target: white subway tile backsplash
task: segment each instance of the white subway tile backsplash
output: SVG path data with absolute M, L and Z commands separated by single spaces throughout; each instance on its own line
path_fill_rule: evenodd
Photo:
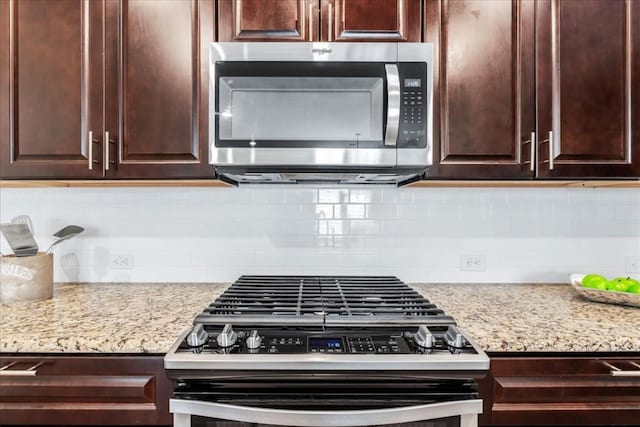
M 400 204 L 397 206 L 398 210 L 398 218 L 402 220 L 421 219 L 426 219 L 428 213 L 427 206 L 422 204 Z
M 375 203 L 382 203 L 382 190 L 378 188 L 362 189 L 354 189 L 356 188 L 350 190 L 349 202 L 357 204 L 360 203 L 366 203 L 370 204 Z
M 281 203 L 285 203 L 286 199 L 286 194 L 285 189 L 277 188 L 264 188 L 253 192 L 253 201 L 257 204 L 264 204 L 271 203 L 269 204 Z
M 319 220 L 318 223 L 318 235 L 344 235 L 349 233 L 348 230 L 349 222 L 345 220 Z
M 342 188 L 338 189 L 320 188 L 318 191 L 318 203 L 339 203 L 343 204 L 348 203 L 349 199 L 349 190 Z
M 334 205 L 330 204 L 301 204 L 298 209 L 300 216 L 304 218 L 315 218 L 319 220 L 326 220 L 335 218 L 334 213 Z
M 399 204 L 403 203 L 407 204 L 414 203 L 414 194 L 416 193 L 416 189 L 406 188 L 401 188 L 394 191 L 383 190 L 382 195 L 382 203 L 389 204 Z
M 310 188 L 287 188 L 285 197 L 288 204 L 294 204 L 298 203 L 303 204 L 313 204 L 318 202 L 318 193 L 316 189 Z
M 381 221 L 375 220 L 351 220 L 349 224 L 349 228 L 350 234 L 355 235 L 362 235 L 360 234 L 369 235 L 376 235 L 380 233 L 382 228 L 381 225 Z
M 397 205 L 393 204 L 372 204 L 370 205 L 365 205 L 365 217 L 369 219 L 392 219 L 397 218 L 398 210 Z
M 611 275 L 624 274 L 625 257 L 640 255 L 640 193 L 639 189 L 541 188 L 438 188 L 324 187 L 269 186 L 232 188 L 95 188 L 0 189 L 0 221 L 7 221 L 19 214 L 31 214 L 39 244 L 45 249 L 52 240 L 51 233 L 72 222 L 86 227 L 84 234 L 57 247 L 55 259 L 56 281 L 231 281 L 241 274 L 390 274 L 413 282 L 496 282 L 564 282 L 569 272 L 596 271 Z M 461 254 L 485 255 L 488 269 L 484 272 L 460 272 Z M 111 255 L 133 255 L 133 270 L 112 270 L 110 264 Z M 10 252 L 4 239 L 0 244 L 2 252 Z
M 365 219 L 365 204 L 346 204 L 342 205 L 338 204 L 334 206 L 334 212 L 335 218 L 344 219 Z

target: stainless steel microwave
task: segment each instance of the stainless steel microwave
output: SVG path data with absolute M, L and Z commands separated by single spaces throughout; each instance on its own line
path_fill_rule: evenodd
M 427 43 L 212 43 L 210 51 L 209 121 L 210 161 L 221 178 L 237 183 L 332 183 L 365 184 L 377 183 L 400 184 L 419 178 L 432 163 L 433 69 L 433 46 Z

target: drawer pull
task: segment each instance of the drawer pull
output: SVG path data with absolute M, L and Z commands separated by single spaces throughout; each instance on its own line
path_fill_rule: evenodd
M 13 362 L 0 368 L 0 376 L 21 376 L 19 377 L 28 376 L 37 376 L 37 368 L 43 365 L 46 362 L 40 362 L 36 364 L 25 370 L 9 370 L 8 368 L 16 364 L 16 362 Z
M 621 369 L 607 362 L 603 361 L 602 362 L 604 365 L 611 369 L 610 375 L 614 376 L 625 377 L 640 377 L 640 364 L 633 362 L 628 362 L 631 364 L 639 368 L 639 370 L 635 370 L 631 371 Z

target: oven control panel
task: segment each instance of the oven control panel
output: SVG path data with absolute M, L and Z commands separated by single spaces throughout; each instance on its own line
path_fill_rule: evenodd
M 205 326 L 208 338 L 196 346 L 186 338 L 178 351 L 251 354 L 343 354 L 473 354 L 477 353 L 471 344 L 453 326 L 421 327 L 414 331 L 392 331 L 387 333 L 379 332 L 369 334 L 350 331 L 333 332 L 325 331 L 320 332 L 276 330 L 258 330 L 254 329 L 233 331 L 230 325 L 223 327 Z M 228 334 L 233 334 L 234 340 L 228 340 Z

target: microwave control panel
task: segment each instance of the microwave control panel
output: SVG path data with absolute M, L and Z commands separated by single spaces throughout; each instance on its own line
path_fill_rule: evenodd
M 422 148 L 426 147 L 427 114 L 427 90 L 426 79 L 427 67 L 425 63 L 401 63 L 399 67 L 400 76 L 400 117 L 398 141 L 398 146 L 404 148 Z

